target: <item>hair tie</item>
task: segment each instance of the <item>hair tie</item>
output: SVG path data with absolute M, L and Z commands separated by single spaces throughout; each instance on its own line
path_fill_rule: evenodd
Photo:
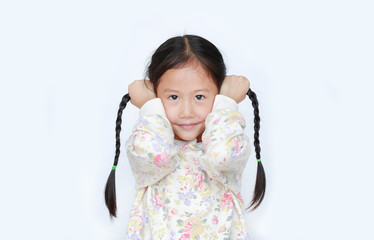
M 261 158 L 256 160 L 259 162 L 261 162 Z
M 115 165 L 113 165 L 112 170 L 116 170 L 117 166 Z

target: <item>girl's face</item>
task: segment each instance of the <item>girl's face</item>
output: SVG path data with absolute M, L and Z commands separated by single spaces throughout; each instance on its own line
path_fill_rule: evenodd
M 199 142 L 201 141 L 201 136 L 205 128 L 205 120 L 207 116 L 211 111 L 215 97 L 218 93 L 218 89 L 212 78 L 209 77 L 201 66 L 196 64 L 197 65 L 188 65 L 184 67 L 175 69 L 170 69 L 165 72 L 160 79 L 157 89 L 157 95 L 162 101 L 167 117 L 171 124 L 176 139 L 178 140 L 191 141 L 195 139 Z

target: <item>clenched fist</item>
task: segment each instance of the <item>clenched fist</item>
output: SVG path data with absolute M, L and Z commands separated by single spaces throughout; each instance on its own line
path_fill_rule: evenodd
M 250 87 L 250 83 L 248 79 L 243 76 L 229 75 L 227 76 L 226 76 L 223 82 L 220 90 L 220 94 L 227 96 L 233 99 L 238 103 L 239 103 L 245 99 L 246 94 L 248 91 Z
M 150 100 L 157 97 L 153 90 L 153 84 L 148 80 L 135 80 L 128 86 L 128 90 L 131 100 L 130 100 L 132 104 L 139 108 L 140 108 L 149 100 Z

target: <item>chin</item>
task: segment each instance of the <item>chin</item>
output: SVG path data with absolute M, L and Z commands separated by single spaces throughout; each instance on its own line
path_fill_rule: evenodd
M 190 141 L 192 141 L 196 139 L 196 137 L 183 137 L 185 138 L 180 138 L 181 140 L 189 142 Z
M 202 140 L 201 141 L 202 134 L 198 134 L 200 135 L 185 135 L 179 136 L 181 135 L 175 135 L 175 139 L 190 142 L 188 141 L 192 141 L 196 139 L 197 139 L 197 142 L 201 142 Z
M 175 135 L 175 139 L 185 141 L 192 141 L 196 139 L 197 138 L 199 137 L 195 135 L 181 135 L 183 136 L 179 135 Z

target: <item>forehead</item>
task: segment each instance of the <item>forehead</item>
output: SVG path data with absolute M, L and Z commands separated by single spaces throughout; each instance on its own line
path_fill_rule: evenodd
M 159 84 L 157 88 L 157 92 L 160 93 L 167 90 L 176 90 L 180 91 L 187 92 L 195 91 L 203 89 L 207 91 L 216 92 L 217 95 L 218 89 L 214 81 L 206 72 L 200 65 L 195 65 L 190 65 L 184 66 L 180 68 L 175 68 L 167 70 L 162 76 L 160 80 Z

